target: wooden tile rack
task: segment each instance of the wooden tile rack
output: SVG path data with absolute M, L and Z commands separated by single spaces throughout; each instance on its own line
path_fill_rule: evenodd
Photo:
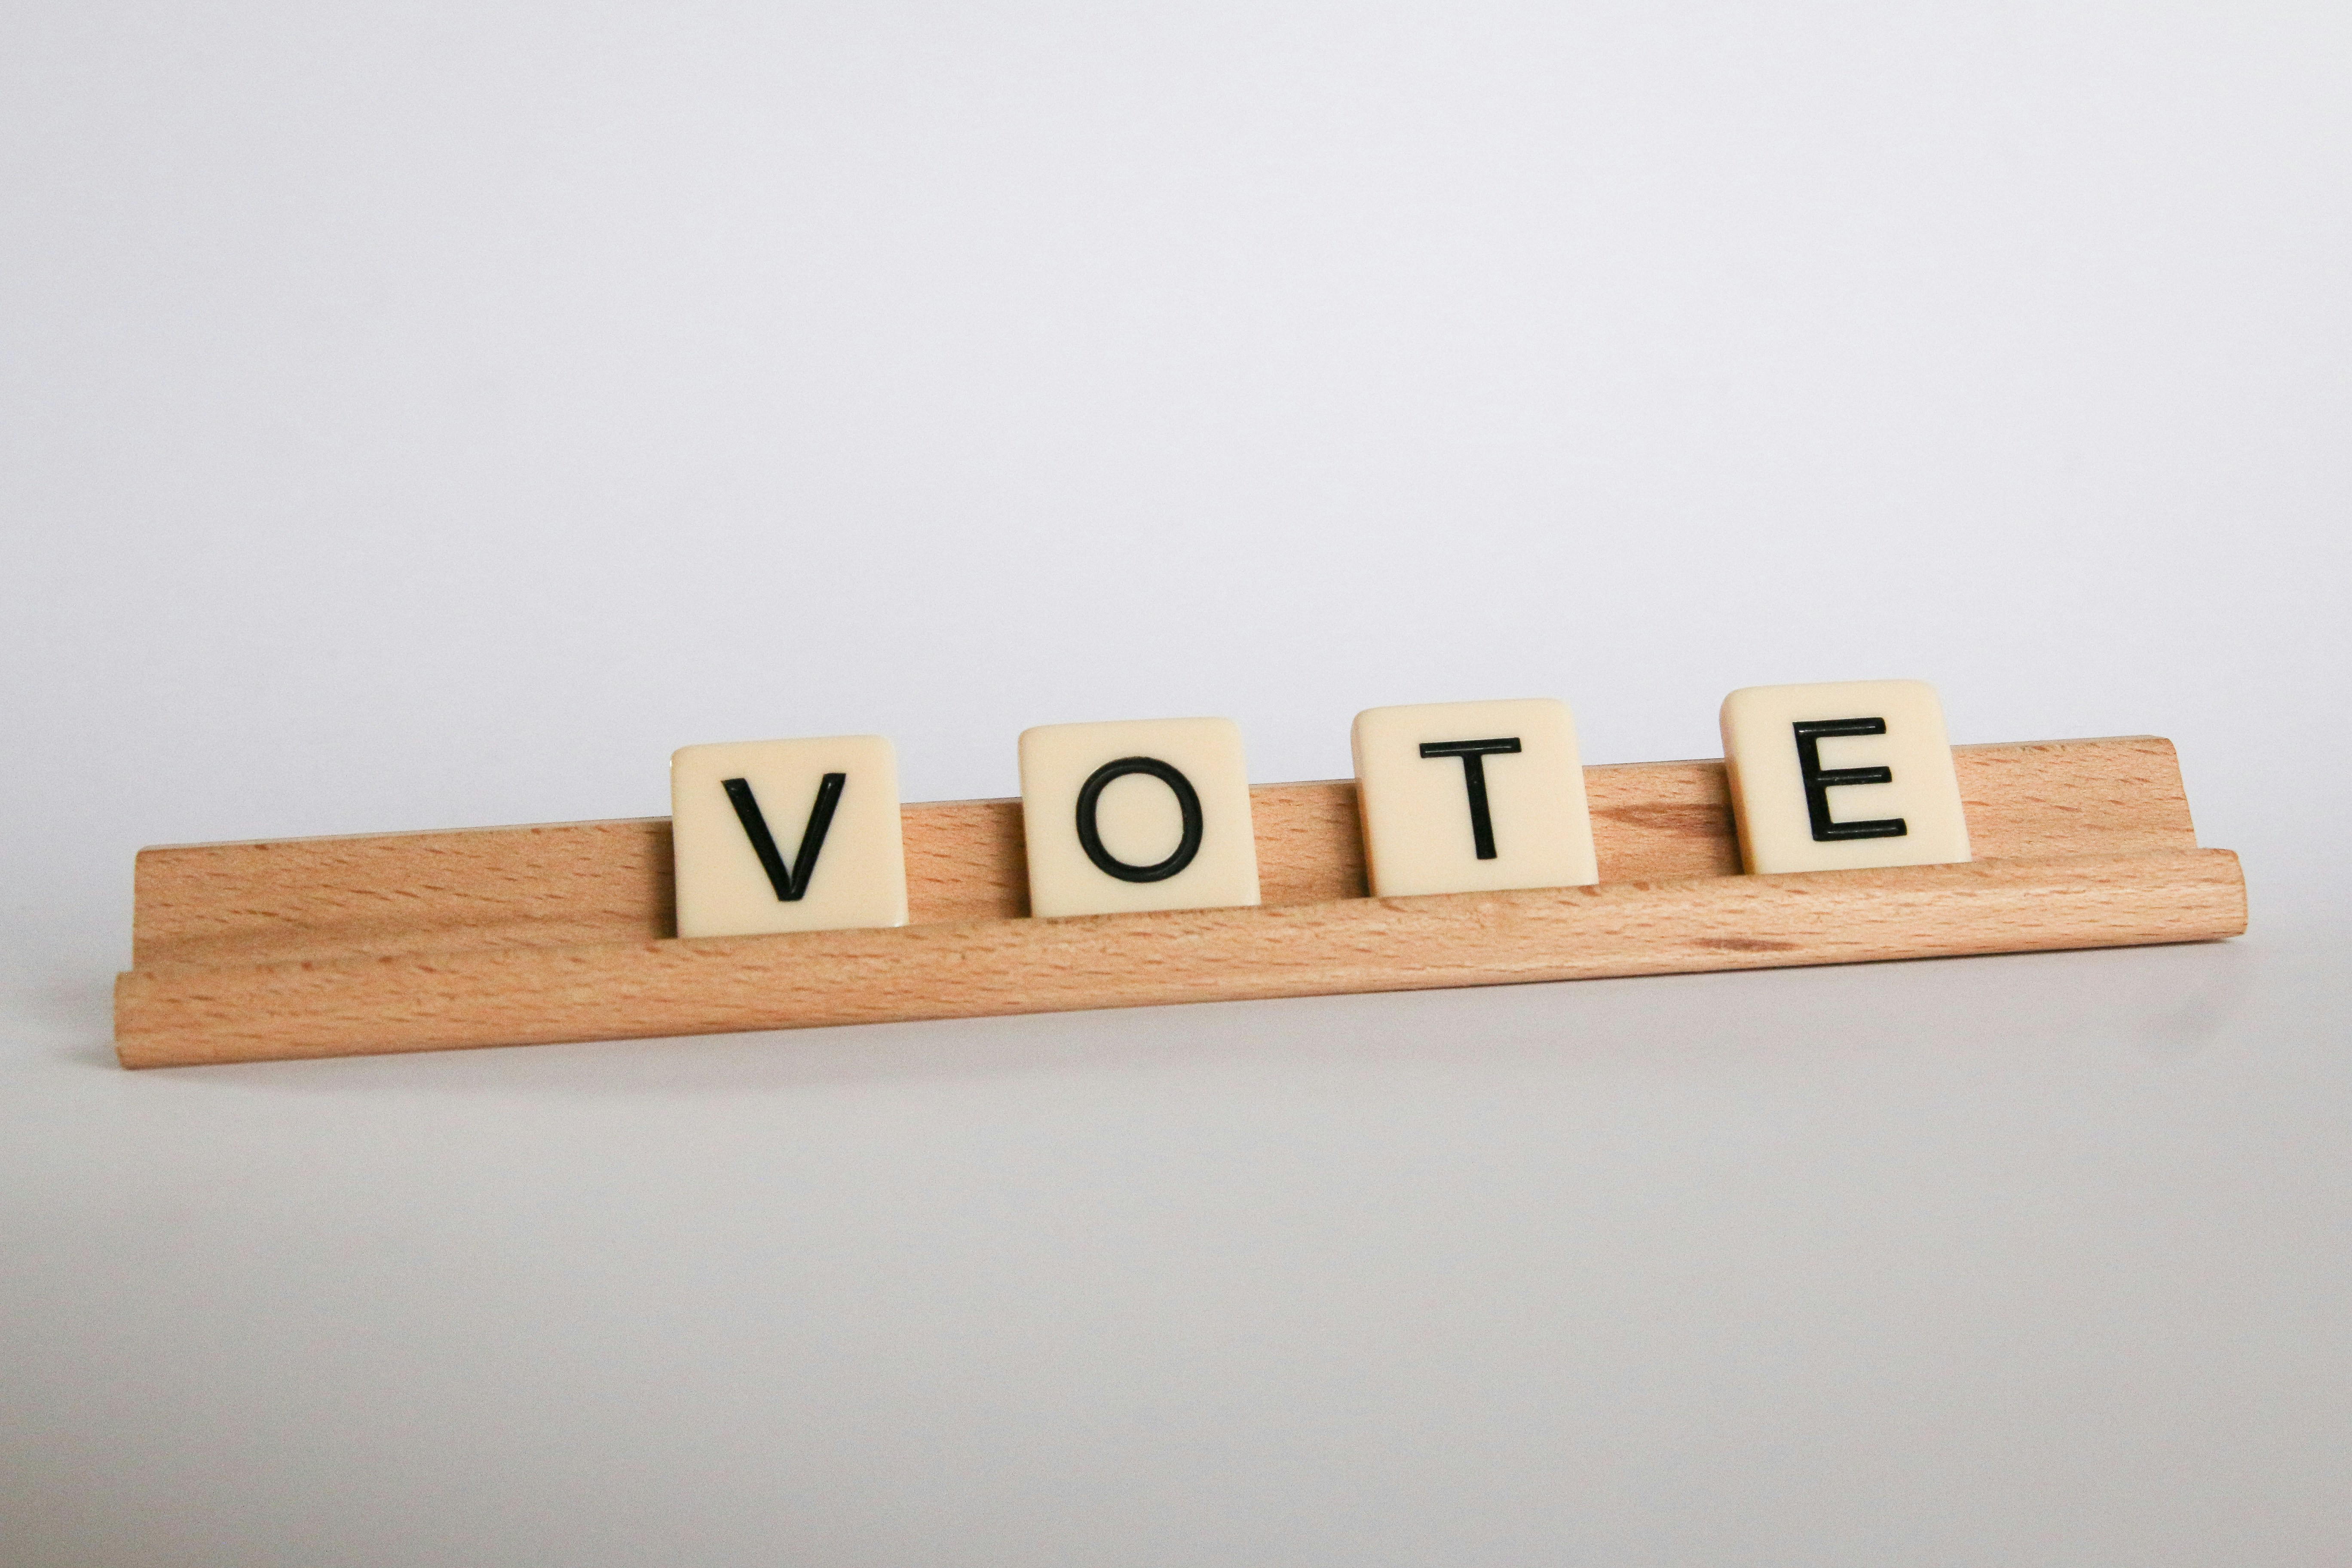
M 1603 882 L 1591 888 L 1390 899 L 1368 898 L 1351 782 L 1264 785 L 1252 792 L 1265 902 L 1262 907 L 1042 920 L 1027 918 L 1021 819 L 1015 800 L 912 805 L 903 811 L 913 924 L 906 928 L 678 941 L 672 931 L 668 822 L 656 819 L 151 848 L 137 857 L 133 968 L 116 983 L 116 1042 L 125 1067 L 152 1067 L 580 1040 L 2218 939 L 2245 929 L 2245 889 L 2234 854 L 2198 848 L 2171 743 L 2140 737 L 1957 748 L 1976 861 L 1965 865 L 1753 877 L 1741 875 L 1722 766 L 1713 760 L 1595 767 L 1586 774 Z

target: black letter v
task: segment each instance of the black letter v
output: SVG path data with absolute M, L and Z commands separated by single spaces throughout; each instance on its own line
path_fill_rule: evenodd
M 845 773 L 824 773 L 794 861 L 787 868 L 746 778 L 738 777 L 721 781 L 736 813 L 780 901 L 799 901 L 807 890 L 813 871 L 845 784 Z

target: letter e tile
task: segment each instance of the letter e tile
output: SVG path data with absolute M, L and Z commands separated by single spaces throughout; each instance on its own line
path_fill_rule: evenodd
M 1380 897 L 1588 885 L 1599 879 L 1583 776 L 1571 713 L 1565 704 L 1550 698 L 1396 706 L 1366 710 L 1353 721 L 1352 742 L 1370 890 Z
M 1260 894 L 1246 764 L 1239 727 L 1229 720 L 1208 718 L 1052 725 L 1026 730 L 1018 741 L 1032 915 L 1051 916 L 1257 905 Z
M 1971 858 L 1965 814 L 1939 701 L 1932 685 L 1914 680 L 1876 680 L 1748 688 L 1730 693 L 1721 707 L 1721 728 L 1744 864 L 1754 874 L 1966 862 Z
M 905 925 L 909 918 L 895 751 L 884 736 L 848 736 L 695 745 L 676 752 L 671 767 L 677 930 L 682 938 Z

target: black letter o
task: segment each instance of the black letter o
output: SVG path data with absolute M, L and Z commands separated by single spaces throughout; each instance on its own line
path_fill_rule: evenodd
M 1172 765 L 1154 758 L 1134 756 L 1106 763 L 1090 775 L 1077 795 L 1076 816 L 1078 838 L 1091 863 L 1106 873 L 1125 882 L 1146 883 L 1167 879 L 1182 871 L 1197 856 L 1202 840 L 1203 820 L 1198 794 L 1186 777 Z M 1173 792 L 1181 814 L 1181 838 L 1175 851 L 1165 860 L 1140 868 L 1119 860 L 1108 852 L 1100 839 L 1097 819 L 1099 796 L 1110 782 L 1131 773 L 1145 773 L 1161 780 Z

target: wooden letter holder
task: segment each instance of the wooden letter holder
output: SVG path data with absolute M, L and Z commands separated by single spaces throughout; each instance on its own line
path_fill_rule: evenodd
M 679 941 L 673 932 L 669 823 L 656 819 L 151 848 L 137 857 L 133 967 L 116 983 L 116 1041 L 122 1064 L 139 1068 L 1954 955 L 2210 940 L 2243 931 L 2246 895 L 2235 855 L 2198 847 L 2170 742 L 2145 737 L 1956 748 L 1975 861 L 1967 864 L 1776 876 L 1742 876 L 1723 769 L 1716 761 L 1593 767 L 1586 773 L 1602 882 L 1586 888 L 1370 899 L 1349 781 L 1256 786 L 1253 795 L 1263 906 L 1045 920 L 1028 918 L 1019 802 L 915 804 L 903 812 L 912 923 L 908 927 Z

